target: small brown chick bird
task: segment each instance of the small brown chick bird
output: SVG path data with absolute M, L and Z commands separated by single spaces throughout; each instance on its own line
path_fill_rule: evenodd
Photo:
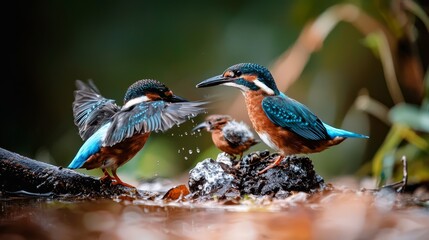
M 236 121 L 227 115 L 209 115 L 205 120 L 205 121 L 196 126 L 192 131 L 195 131 L 199 129 L 205 129 L 209 132 L 211 132 L 213 142 L 217 148 L 226 153 L 233 156 L 240 155 L 240 160 L 244 152 L 252 146 L 260 142 L 260 141 L 255 139 L 253 134 L 249 128 L 245 123 Z

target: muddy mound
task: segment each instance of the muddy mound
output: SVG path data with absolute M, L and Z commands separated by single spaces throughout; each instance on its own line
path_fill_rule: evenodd
M 196 197 L 211 197 L 224 198 L 239 197 L 247 194 L 258 195 L 269 195 L 277 197 L 286 197 L 293 191 L 300 191 L 310 193 L 325 189 L 325 184 L 323 178 L 315 172 L 312 162 L 308 157 L 288 156 L 282 159 L 281 163 L 277 166 L 262 173 L 258 173 L 272 163 L 278 156 L 278 154 L 271 154 L 267 151 L 249 153 L 240 160 L 231 159 L 227 154 L 219 154 L 216 160 L 210 159 L 206 159 L 199 163 L 190 171 L 188 184 L 191 192 Z

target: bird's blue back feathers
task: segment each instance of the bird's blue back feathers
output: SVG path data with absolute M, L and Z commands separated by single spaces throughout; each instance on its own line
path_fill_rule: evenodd
M 321 140 L 334 139 L 335 137 L 354 138 L 369 138 L 367 136 L 335 128 L 323 122 L 304 105 L 288 97 L 283 93 L 281 93 L 277 96 L 270 96 L 265 98 L 262 102 L 262 106 L 269 119 L 274 123 L 280 126 L 284 127 L 306 139 L 311 140 Z
M 368 138 L 370 137 L 361 134 L 355 133 L 341 129 L 335 128 L 325 123 L 323 123 L 323 124 L 326 129 L 328 134 L 332 139 L 336 137 L 353 138 Z
M 110 125 L 110 123 L 107 123 L 99 129 L 90 137 L 85 142 L 81 147 L 76 155 L 72 161 L 67 168 L 74 169 L 82 167 L 86 160 L 92 155 L 98 152 L 100 149 L 102 145 L 103 140 Z
M 318 117 L 311 112 L 306 106 L 282 94 L 275 96 L 268 96 L 263 99 L 262 104 L 263 110 L 269 119 L 275 124 L 291 131 L 305 139 L 317 141 L 330 139 L 330 138 L 323 124 Z

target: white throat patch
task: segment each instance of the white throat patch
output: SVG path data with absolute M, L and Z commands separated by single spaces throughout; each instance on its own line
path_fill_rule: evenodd
M 122 108 L 122 109 L 126 109 L 131 107 L 137 104 L 144 102 L 150 101 L 150 99 L 146 96 L 142 96 L 135 98 L 128 101 Z
M 238 88 L 244 92 L 248 91 L 249 89 L 248 87 L 241 85 L 231 82 L 227 82 L 229 83 L 225 83 L 221 85 L 229 86 L 233 87 Z
M 261 89 L 267 94 L 270 95 L 274 95 L 274 91 L 262 82 L 257 79 L 252 82 Z

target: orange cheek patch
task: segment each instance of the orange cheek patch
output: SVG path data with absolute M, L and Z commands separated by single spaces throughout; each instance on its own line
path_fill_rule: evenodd
M 242 78 L 249 82 L 253 82 L 253 81 L 257 80 L 257 77 L 253 75 L 245 75 L 243 76 L 242 77 Z
M 154 93 L 150 93 L 146 94 L 146 96 L 147 97 L 151 100 L 154 100 L 161 99 L 161 98 L 158 94 Z

